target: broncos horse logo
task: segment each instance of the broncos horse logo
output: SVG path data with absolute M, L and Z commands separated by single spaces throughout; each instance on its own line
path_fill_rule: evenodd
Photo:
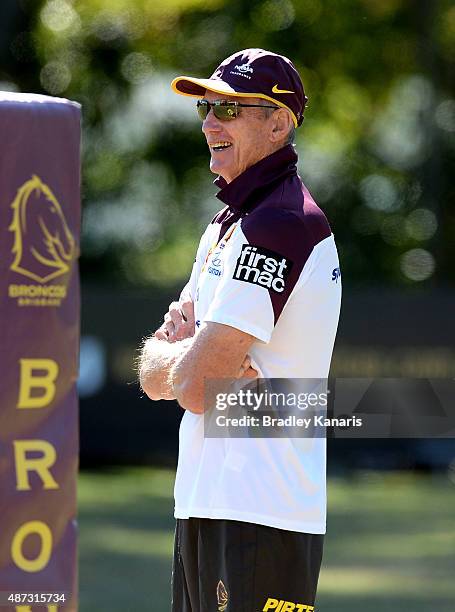
M 38 176 L 33 175 L 18 191 L 15 199 L 11 206 L 14 212 L 12 222 L 8 229 L 15 233 L 13 251 L 15 258 L 10 269 L 31 278 L 36 281 L 44 283 L 69 271 L 71 263 L 75 255 L 75 240 L 69 229 L 60 205 L 58 201 L 48 186 L 42 182 Z

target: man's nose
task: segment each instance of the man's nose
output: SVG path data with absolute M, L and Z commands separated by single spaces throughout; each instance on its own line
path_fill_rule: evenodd
M 221 129 L 220 121 L 216 118 L 213 112 L 213 109 L 210 109 L 206 117 L 202 123 L 202 130 L 205 135 L 209 132 L 213 132 L 220 131 Z

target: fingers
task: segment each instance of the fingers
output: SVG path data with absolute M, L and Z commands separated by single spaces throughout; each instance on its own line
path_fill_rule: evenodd
M 193 302 L 189 299 L 185 299 L 179 302 L 175 302 L 171 304 L 169 311 L 174 328 L 174 336 L 176 340 L 181 340 L 193 336 L 195 327 L 194 322 L 194 309 Z
M 181 311 L 185 320 L 186 320 L 186 324 L 189 330 L 192 330 L 193 333 L 190 335 L 194 335 L 195 324 L 194 309 L 194 303 L 189 297 L 185 297 L 180 301 L 180 305 Z
M 246 370 L 250 367 L 251 363 L 251 359 L 249 355 L 246 355 L 243 362 L 241 367 L 245 370 Z
M 175 325 L 173 321 L 169 312 L 165 314 L 164 318 L 164 322 L 162 326 L 161 327 L 164 331 L 166 335 L 169 342 L 175 342 L 177 339 L 175 333 Z
M 250 358 L 247 354 L 239 369 L 239 371 L 237 374 L 237 378 L 242 378 L 250 366 Z
M 155 331 L 154 336 L 155 338 L 159 340 L 163 340 L 167 341 L 168 339 L 168 335 L 164 328 L 164 325 L 163 325 Z
M 250 367 L 244 372 L 242 378 L 257 378 L 258 374 L 258 373 L 254 368 Z
M 172 302 L 169 307 L 169 310 L 164 317 L 164 324 L 158 329 L 167 336 L 164 339 L 171 343 L 185 339 L 193 336 L 195 332 L 194 305 L 191 299 L 186 296 L 182 297 L 181 301 L 177 302 Z M 162 339 L 162 334 L 160 334 L 159 339 Z
M 255 369 L 251 367 L 251 359 L 249 355 L 246 355 L 237 375 L 237 378 L 257 378 L 258 373 Z

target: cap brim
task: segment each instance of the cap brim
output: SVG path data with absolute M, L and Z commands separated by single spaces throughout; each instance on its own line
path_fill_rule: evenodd
M 276 99 L 261 93 L 257 93 L 249 91 L 236 91 L 227 83 L 219 79 L 201 79 L 184 76 L 174 78 L 171 84 L 173 91 L 177 94 L 200 98 L 204 96 L 207 90 L 217 93 L 241 97 L 255 97 L 267 100 L 272 102 L 278 106 L 288 109 L 291 115 L 296 128 L 298 125 L 298 121 L 296 116 L 290 108 L 282 102 Z
M 171 84 L 172 89 L 178 94 L 196 97 L 203 97 L 207 89 L 216 93 L 225 93 L 231 95 L 248 95 L 247 93 L 237 92 L 229 85 L 222 80 L 208 79 L 201 79 L 183 76 L 181 76 L 174 79 Z

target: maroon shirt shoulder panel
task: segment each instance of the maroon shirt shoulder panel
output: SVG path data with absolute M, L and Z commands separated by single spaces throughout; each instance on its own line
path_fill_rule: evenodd
M 288 179 L 273 192 L 250 213 L 241 220 L 241 228 L 250 245 L 257 247 L 259 252 L 268 251 L 276 254 L 275 259 L 285 258 L 286 262 L 284 267 L 286 274 L 284 282 L 284 289 L 281 293 L 269 288 L 269 293 L 272 303 L 276 323 L 303 269 L 315 246 L 320 242 L 331 235 L 331 230 L 325 215 L 314 202 L 298 177 Z
M 216 197 L 228 205 L 211 221 L 220 225 L 219 240 L 233 223 L 240 219 L 241 228 L 249 244 L 243 245 L 235 271 L 236 279 L 259 284 L 269 291 L 276 323 L 315 245 L 331 235 L 331 229 L 326 218 L 297 174 L 297 155 L 293 145 L 287 145 L 257 162 L 228 184 L 221 176 L 214 182 L 221 188 Z M 253 280 L 260 278 L 260 282 Z

